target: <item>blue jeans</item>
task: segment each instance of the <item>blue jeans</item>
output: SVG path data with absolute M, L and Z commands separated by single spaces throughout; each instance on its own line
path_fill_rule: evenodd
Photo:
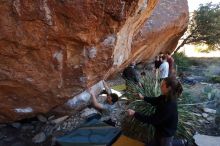
M 86 119 L 86 122 L 88 122 L 94 119 L 100 120 L 101 119 L 101 115 L 96 113 L 91 115 Z M 116 123 L 115 123 L 110 119 L 103 121 L 105 123 L 112 126 L 115 126 Z

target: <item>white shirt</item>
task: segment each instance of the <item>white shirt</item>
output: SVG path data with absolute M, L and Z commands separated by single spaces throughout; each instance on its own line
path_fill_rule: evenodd
M 167 77 L 168 77 L 169 71 L 169 65 L 167 61 L 163 61 L 163 62 L 160 66 L 159 68 L 160 72 L 160 78 L 163 79 Z

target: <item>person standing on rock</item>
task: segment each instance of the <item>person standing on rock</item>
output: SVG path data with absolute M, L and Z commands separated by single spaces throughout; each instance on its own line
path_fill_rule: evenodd
M 91 94 L 92 106 L 100 112 L 100 113 L 95 114 L 89 118 L 88 119 L 88 120 L 95 119 L 99 119 L 104 122 L 110 125 L 115 126 L 115 124 L 112 120 L 111 117 L 111 113 L 115 111 L 113 110 L 116 110 L 116 107 L 115 102 L 119 101 L 118 100 L 118 95 L 114 93 L 111 93 L 111 90 L 110 90 L 105 82 L 103 82 L 104 85 L 107 92 L 107 97 L 104 103 L 99 103 L 96 98 L 95 94 L 90 90 L 92 89 L 89 89 L 89 93 Z
M 155 128 L 155 136 L 153 141 L 148 144 L 148 146 L 172 146 L 173 138 L 175 134 L 177 129 L 178 119 L 177 103 L 177 99 L 181 94 L 183 90 L 182 86 L 178 80 L 176 78 L 172 77 L 168 77 L 164 79 L 163 80 L 161 84 L 161 93 L 163 94 L 158 97 L 145 97 L 140 94 L 139 95 L 140 98 L 149 103 L 156 108 L 155 113 L 148 116 L 130 109 L 127 110 L 129 116 L 133 116 L 135 118 L 140 121 L 148 124 L 152 124 Z
M 140 82 L 139 81 L 139 76 L 137 70 L 135 68 L 135 63 L 134 61 L 126 68 L 125 68 L 122 74 L 123 79 L 125 79 L 126 83 L 126 90 L 131 90 L 129 84 L 132 83 L 130 84 L 135 84 L 141 86 L 142 86 Z
M 166 59 L 166 57 L 164 54 L 162 57 L 162 63 L 159 68 L 160 78 L 161 81 L 166 78 L 168 77 L 169 73 L 169 65 Z
M 162 62 L 159 55 L 155 57 L 154 66 L 155 70 L 158 70 L 160 66 L 162 63 Z
M 173 75 L 173 71 L 174 61 L 173 56 L 172 58 L 171 54 L 167 53 L 166 56 L 167 61 L 169 65 L 169 74 L 167 75 L 172 76 Z
M 137 84 L 139 83 L 139 79 L 138 74 L 135 68 L 135 62 L 134 61 L 126 68 L 125 68 L 122 74 L 122 76 L 126 81 L 130 81 Z
M 160 73 L 158 73 L 160 65 L 162 64 L 162 61 L 160 55 L 156 56 L 154 63 L 154 70 L 156 77 L 157 80 L 158 78 L 158 74 Z

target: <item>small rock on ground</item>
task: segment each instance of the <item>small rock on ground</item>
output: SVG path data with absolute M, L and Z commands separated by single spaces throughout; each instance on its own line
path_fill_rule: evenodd
M 199 134 L 195 134 L 197 135 L 194 135 L 195 143 L 199 146 L 220 146 L 220 137 L 212 136 L 203 135 Z
M 37 117 L 39 121 L 43 122 L 43 123 L 47 122 L 47 118 L 42 115 L 38 115 Z
M 12 127 L 19 129 L 21 126 L 21 124 L 17 122 L 15 123 L 10 124 L 12 125 Z
M 35 143 L 40 143 L 45 141 L 46 140 L 46 136 L 44 132 L 41 132 L 39 133 L 32 138 L 32 141 Z
M 51 123 L 58 124 L 59 124 L 66 120 L 69 116 L 65 116 L 61 117 L 51 121 Z

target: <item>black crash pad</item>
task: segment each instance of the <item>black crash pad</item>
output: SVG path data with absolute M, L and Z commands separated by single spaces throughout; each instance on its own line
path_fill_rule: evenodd
M 105 123 L 95 119 L 82 125 L 78 128 L 63 136 L 57 138 L 57 143 L 62 146 L 110 146 L 119 136 L 121 132 L 122 131 L 118 128 L 105 124 Z

